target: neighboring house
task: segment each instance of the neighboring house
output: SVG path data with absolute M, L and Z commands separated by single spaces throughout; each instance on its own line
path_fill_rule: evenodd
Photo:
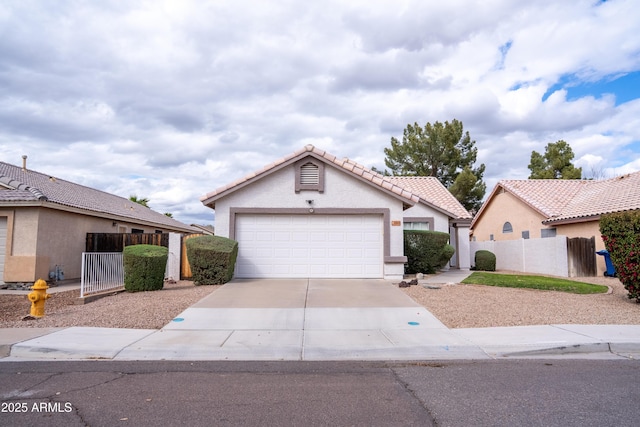
M 640 171 L 606 180 L 505 180 L 499 181 L 473 220 L 471 226 L 472 240 L 477 241 L 545 238 L 560 235 L 572 238 L 588 238 L 595 237 L 595 250 L 605 249 L 599 229 L 600 214 L 640 209 Z M 604 257 L 597 257 L 597 274 L 601 275 L 606 269 Z
M 146 233 L 165 232 L 194 233 L 196 229 L 127 199 L 27 169 L 25 160 L 22 168 L 0 161 L 0 282 L 32 282 L 40 278 L 48 279 L 51 271 L 60 265 L 66 279 L 78 279 L 81 275 L 81 260 L 85 245 L 87 233 Z
M 198 230 L 198 232 L 207 235 L 213 235 L 215 234 L 215 230 L 213 226 L 211 225 L 205 225 L 191 224 L 192 227 Z
M 455 266 L 469 269 L 469 228 L 471 216 L 435 178 L 425 177 L 403 178 L 382 176 L 348 159 L 340 159 L 309 144 L 302 149 L 267 166 L 262 169 L 202 197 L 202 203 L 216 211 L 216 235 L 232 238 L 239 242 L 239 254 L 236 266 L 236 277 L 297 278 L 374 278 L 401 279 L 404 273 L 403 227 L 453 232 L 452 244 L 457 247 Z

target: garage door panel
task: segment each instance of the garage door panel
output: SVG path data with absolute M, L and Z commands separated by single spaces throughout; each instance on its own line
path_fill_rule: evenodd
M 289 242 L 292 240 L 291 237 L 291 233 L 289 232 L 279 232 L 274 234 L 274 240 L 278 242 Z
M 373 243 L 374 242 L 380 242 L 380 235 L 375 233 L 365 233 L 364 236 L 364 241 Z
M 307 242 L 309 241 L 309 237 L 307 232 L 305 231 L 303 232 L 292 232 L 291 242 Z
M 248 215 L 238 214 L 236 218 L 236 238 L 239 242 L 239 254 L 236 269 L 236 277 L 344 277 L 377 278 L 382 277 L 383 256 L 382 243 L 382 215 L 363 216 L 351 215 Z
M 345 250 L 342 248 L 333 248 L 328 252 L 327 257 L 330 258 L 338 258 L 336 259 L 344 258 L 345 256 Z
M 273 255 L 274 257 L 278 258 L 287 259 L 292 257 L 293 256 L 292 251 L 290 248 L 274 248 L 276 249 L 272 249 Z

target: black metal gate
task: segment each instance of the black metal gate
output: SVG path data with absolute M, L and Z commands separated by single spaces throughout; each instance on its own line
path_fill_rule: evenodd
M 567 257 L 568 261 L 569 277 L 576 277 L 597 276 L 595 244 L 595 237 L 589 238 L 567 238 Z

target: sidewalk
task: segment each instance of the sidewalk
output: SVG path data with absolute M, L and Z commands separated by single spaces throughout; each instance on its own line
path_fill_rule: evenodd
M 305 280 L 261 282 L 257 288 L 250 283 L 235 283 L 232 287 L 222 288 L 187 309 L 161 330 L 141 330 L 79 327 L 39 329 L 31 328 L 0 329 L 0 361 L 53 360 L 365 360 L 438 360 L 459 359 L 472 360 L 506 358 L 640 358 L 640 325 L 557 325 L 464 329 L 449 329 L 429 312 L 392 287 L 376 285 L 374 281 L 350 281 L 347 288 L 341 281 L 324 281 L 321 286 Z M 270 296 L 281 302 L 284 294 L 288 298 L 286 306 L 238 306 L 238 292 L 251 295 L 259 302 Z M 453 269 L 420 282 L 422 286 L 458 282 L 470 273 Z M 367 287 L 378 293 L 375 301 L 353 300 Z M 335 288 L 347 295 L 348 303 L 342 306 L 334 293 Z

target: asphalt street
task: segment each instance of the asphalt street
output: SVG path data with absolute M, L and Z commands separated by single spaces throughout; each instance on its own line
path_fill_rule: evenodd
M 468 426 L 634 426 L 640 416 L 639 393 L 640 363 L 636 360 L 507 360 L 403 362 L 268 362 L 152 361 L 7 362 L 0 364 L 0 426 L 53 426 L 266 425 L 277 425 Z

